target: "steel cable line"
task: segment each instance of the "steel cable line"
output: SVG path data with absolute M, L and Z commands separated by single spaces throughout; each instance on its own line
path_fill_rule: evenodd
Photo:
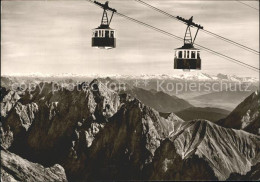
M 209 31 L 204 29 L 199 29 L 205 33 L 213 36 L 229 43 L 236 46 L 248 51 L 255 54 L 259 55 L 259 51 L 258 51 L 246 46 L 239 43 L 231 40 L 222 36 Z M 135 0 L 135 1 L 144 5 L 154 10 L 178 21 L 184 23 L 184 22 L 180 20 L 175 16 L 168 13 L 149 4 L 141 0 Z
M 183 38 L 182 38 L 170 33 L 163 30 L 155 27 L 148 24 L 135 19 L 120 13 L 116 12 L 116 14 L 127 19 L 135 22 L 142 25 L 157 31 L 164 34 L 168 36 L 170 36 L 181 41 L 183 41 Z M 247 67 L 253 70 L 259 70 L 259 69 L 255 67 L 238 60 L 225 55 L 217 52 L 215 51 L 200 45 L 193 43 L 198 47 L 206 51 L 214 54 L 221 57 L 229 60 L 233 62 L 239 63 L 239 64 Z
M 257 11 L 258 11 L 260 10 L 246 3 L 242 2 L 238 0 L 237 1 L 237 2 L 249 7 L 256 10 Z
M 245 63 L 236 59 L 230 57 L 205 47 L 194 43 L 197 47 L 215 55 L 216 55 L 225 59 L 233 62 L 240 65 L 257 72 L 259 72 L 259 68 L 253 66 Z M 162 33 L 166 35 L 174 38 L 178 40 L 183 41 L 183 38 L 180 37 L 168 32 L 153 26 L 130 17 L 118 12 L 113 12 L 116 14 L 122 17 L 139 24 L 154 30 L 158 32 Z M 93 1 L 89 0 L 86 1 L 88 1 L 96 5 Z

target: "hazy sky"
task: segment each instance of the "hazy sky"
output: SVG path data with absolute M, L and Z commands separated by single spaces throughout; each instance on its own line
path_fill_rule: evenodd
M 182 72 L 173 70 L 174 49 L 182 46 L 183 42 L 173 39 L 155 31 L 115 15 L 110 26 L 117 30 L 117 48 L 109 50 L 96 49 L 91 47 L 92 29 L 99 26 L 103 10 L 86 1 L 74 0 L 76 1 L 2 1 L 1 30 L 2 35 L 1 44 L 1 74 L 26 73 L 38 72 L 51 74 L 60 73 L 93 74 L 178 74 Z M 149 3 L 174 15 L 178 15 L 187 18 L 193 17 L 194 22 L 202 25 L 206 29 L 259 51 L 259 12 L 235 1 L 203 1 L 145 0 Z M 156 12 L 132 0 L 111 0 L 109 4 L 119 12 L 150 24 L 170 32 L 178 36 L 184 37 L 185 25 Z M 259 56 L 229 44 L 199 31 L 196 43 L 238 59 L 259 68 Z M 202 72 L 212 74 L 223 73 L 258 77 L 259 73 L 253 71 L 206 52 L 202 51 Z M 259 5 L 259 1 L 246 1 L 246 3 L 257 8 Z

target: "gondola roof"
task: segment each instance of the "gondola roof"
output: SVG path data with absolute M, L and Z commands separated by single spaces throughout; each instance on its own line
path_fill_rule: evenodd
M 107 25 L 101 25 L 98 27 L 94 29 L 106 29 L 115 30 L 111 28 Z
M 190 44 L 184 44 L 182 47 L 174 49 L 177 50 L 188 50 L 186 49 L 191 50 L 200 50 L 196 48 L 192 45 Z

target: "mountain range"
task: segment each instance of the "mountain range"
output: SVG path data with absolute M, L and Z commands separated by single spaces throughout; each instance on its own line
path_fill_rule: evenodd
M 140 75 L 136 76 L 122 75 L 95 75 L 63 74 L 50 75 L 38 73 L 9 75 L 2 76 L 1 85 L 9 90 L 12 84 L 23 83 L 27 86 L 33 83 L 38 84 L 42 82 L 46 82 L 50 83 L 53 82 L 60 85 L 67 84 L 73 84 L 75 85 L 81 82 L 90 82 L 95 78 L 105 81 L 116 81 L 116 83 L 123 83 L 128 85 L 126 89 L 130 90 L 134 87 L 150 91 L 163 92 L 171 96 L 186 100 L 192 105 L 196 107 L 206 107 L 219 108 L 231 111 L 249 95 L 259 88 L 259 78 L 249 77 L 240 77 L 233 75 L 227 75 L 223 74 L 211 75 L 204 73 L 191 72 L 189 73 L 174 75 Z
M 147 105 L 130 93 L 116 91 L 109 89 L 101 80 L 95 79 L 89 83 L 81 83 L 77 86 L 81 89 L 72 91 L 65 88 L 52 93 L 52 83 L 46 83 L 42 93 L 39 88 L 33 91 L 14 91 L 7 89 L 1 89 L 1 115 L 2 119 L 1 136 L 1 161 L 1 179 L 10 179 L 20 181 L 35 181 L 35 179 L 46 181 L 91 181 L 114 180 L 244 180 L 260 179 L 259 173 L 260 153 L 260 137 L 240 128 L 232 129 L 236 127 L 229 124 L 229 128 L 223 127 L 225 122 L 216 123 L 203 119 L 185 121 L 173 113 L 162 114 Z M 258 96 L 250 96 L 242 103 L 243 107 L 238 107 L 229 115 L 239 115 L 243 118 L 250 107 L 249 119 L 245 123 L 254 122 L 254 117 L 257 109 L 253 110 L 252 102 L 257 103 Z M 150 92 L 158 96 L 162 95 L 167 98 L 164 93 Z M 179 102 L 178 98 L 173 98 L 172 102 Z M 144 90 L 138 90 L 133 93 L 145 92 Z M 226 119 L 226 124 L 230 120 Z
M 161 79 L 165 80 L 169 79 L 174 80 L 174 79 L 181 80 L 203 81 L 213 81 L 220 80 L 234 82 L 259 82 L 259 78 L 251 77 L 241 77 L 234 75 L 230 75 L 222 74 L 220 73 L 216 75 L 211 75 L 206 73 L 198 72 L 200 73 L 194 72 L 189 72 L 191 73 L 179 74 L 168 75 L 164 74 L 158 74 L 150 75 L 152 74 L 147 75 L 143 74 L 139 75 L 123 75 L 113 74 L 109 75 L 89 74 L 74 74 L 72 73 L 54 74 L 32 73 L 28 74 L 17 73 L 13 74 L 2 75 L 2 77 L 7 77 L 24 78 L 28 77 L 35 78 L 84 78 L 104 78 L 109 77 L 113 79 L 119 80 L 120 79 L 130 80 L 135 79 Z

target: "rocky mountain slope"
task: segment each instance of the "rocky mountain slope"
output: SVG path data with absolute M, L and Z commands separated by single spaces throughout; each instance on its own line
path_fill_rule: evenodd
M 260 113 L 259 115 L 260 109 L 260 96 L 259 91 L 256 91 L 249 96 L 232 111 L 226 118 L 216 122 L 220 125 L 225 127 L 244 130 L 254 134 L 260 135 Z
M 51 84 L 46 84 L 44 91 L 37 90 L 18 94 L 21 98 L 17 100 L 13 98 L 15 94 L 10 94 L 12 98 L 4 97 L 5 102 L 13 102 L 9 108 L 4 110 L 2 133 L 4 133 L 1 142 L 10 151 L 30 161 L 39 163 L 47 168 L 59 163 L 64 168 L 69 181 L 127 180 L 216 180 L 226 180 L 232 174 L 246 175 L 260 160 L 260 137 L 241 131 L 221 127 L 205 120 L 196 120 L 185 122 L 174 114 L 161 116 L 159 112 L 147 106 L 137 99 L 125 93 L 119 93 L 109 89 L 101 82 L 94 80 L 89 84 L 79 84 L 80 90 L 69 90 L 65 88 L 53 93 L 51 89 Z
M 5 182 L 24 181 L 32 182 L 37 181 L 61 182 L 67 182 L 65 171 L 62 166 L 61 166 L 57 164 L 53 166 L 48 168 L 44 168 L 42 165 L 30 162 L 4 149 L 1 149 L 1 181 Z
M 176 149 L 177 153 L 181 156 L 182 159 L 189 159 L 194 157 L 198 157 L 197 161 L 206 161 L 207 163 L 213 171 L 216 177 L 220 180 L 226 180 L 229 176 L 231 171 L 244 175 L 246 171 L 250 171 L 251 167 L 258 163 L 260 155 L 259 156 L 260 138 L 246 132 L 226 129 L 204 120 L 196 120 L 184 124 L 180 129 L 173 133 L 172 132 L 169 139 L 173 144 Z M 194 179 L 191 174 L 190 179 Z

